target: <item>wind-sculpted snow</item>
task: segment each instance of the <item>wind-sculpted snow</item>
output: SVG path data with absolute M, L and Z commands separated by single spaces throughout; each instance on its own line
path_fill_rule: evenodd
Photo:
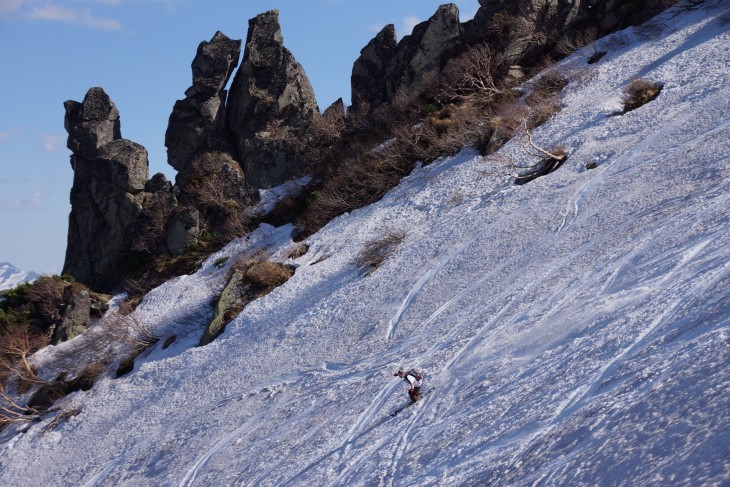
M 563 111 L 534 133 L 537 143 L 564 145 L 571 158 L 557 172 L 516 187 L 499 162 L 509 155 L 529 164 L 518 144 L 509 143 L 497 158 L 483 158 L 469 150 L 417 170 L 378 203 L 338 218 L 308 240 L 310 251 L 293 262 L 298 271 L 286 284 L 248 306 L 213 344 L 200 348 L 152 351 L 130 375 L 69 397 L 64 407 L 82 412 L 50 429 L 51 417 L 6 441 L 0 454 L 0 485 L 169 486 L 301 486 L 624 485 L 721 485 L 730 472 L 730 209 L 730 98 L 727 6 L 716 5 L 667 19 L 662 34 L 650 37 L 630 30 L 598 42 L 610 53 L 566 89 Z M 216 258 L 266 248 L 273 259 L 284 259 L 294 247 L 288 237 L 292 228 L 264 228 L 249 241 L 237 241 L 209 260 L 199 273 L 173 281 L 155 291 L 137 312 L 156 330 L 202 330 L 227 271 L 213 266 Z M 406 230 L 406 239 L 380 268 L 365 277 L 352 261 L 363 246 L 389 228 Z M 623 116 L 610 115 L 620 108 L 621 88 L 638 75 L 666 84 L 659 98 Z M 391 374 L 401 366 L 421 368 L 425 374 L 425 399 L 393 418 L 388 413 L 407 403 L 406 385 Z M 576 55 L 561 64 L 561 70 L 585 63 Z M 598 163 L 597 170 L 582 169 L 590 160 Z

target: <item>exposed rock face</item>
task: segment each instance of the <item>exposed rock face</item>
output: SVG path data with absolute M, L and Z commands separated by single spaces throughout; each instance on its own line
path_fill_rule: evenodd
M 224 89 L 238 62 L 241 46 L 241 40 L 232 40 L 218 31 L 209 42 L 204 41 L 199 45 L 196 57 L 192 62 L 193 84 L 186 92 L 186 98 L 176 102 L 170 117 L 164 143 L 168 149 L 168 162 L 174 168 L 183 173 L 189 169 L 189 165 L 196 154 L 208 150 L 226 150 L 230 148 L 225 131 L 225 105 L 227 93 Z
M 194 208 L 184 208 L 173 216 L 167 229 L 166 238 L 166 245 L 172 255 L 179 255 L 187 245 L 195 241 L 200 231 L 200 216 L 198 210 Z
M 322 117 L 326 118 L 335 117 L 343 117 L 346 113 L 346 108 L 341 97 L 334 102 L 322 113 Z
M 204 218 L 208 229 L 216 233 L 230 234 L 232 229 L 231 225 L 237 222 L 242 222 L 244 210 L 251 204 L 253 196 L 239 163 L 228 154 L 223 152 L 205 152 L 200 154 L 193 160 L 189 173 L 184 177 L 178 176 L 179 199 L 180 203 L 189 208 L 196 208 Z M 187 216 L 181 218 L 180 223 L 189 231 L 196 228 L 199 223 L 195 223 L 198 217 L 189 212 Z M 176 253 L 175 247 L 170 247 L 173 238 L 168 233 L 168 246 L 172 252 Z
M 429 20 L 416 26 L 410 36 L 406 36 L 395 46 L 395 30 L 390 25 L 384 29 L 362 50 L 354 65 L 351 79 L 353 108 L 365 105 L 372 109 L 383 103 L 392 101 L 400 89 L 411 95 L 419 94 L 431 73 L 439 73 L 449 59 L 478 43 L 485 43 L 501 56 L 503 67 L 517 74 L 521 66 L 535 66 L 546 54 L 553 54 L 556 43 L 563 36 L 572 37 L 587 29 L 594 29 L 600 37 L 622 26 L 639 23 L 659 12 L 661 2 L 655 3 L 630 0 L 619 0 L 604 2 L 593 0 L 479 0 L 480 7 L 473 20 L 459 24 L 457 7 L 452 4 L 442 5 Z
M 453 4 L 447 4 L 439 7 L 436 13 L 427 21 L 416 25 L 411 36 L 405 36 L 397 46 L 397 54 L 390 66 L 387 78 L 388 83 L 387 90 L 388 98 L 392 99 L 399 90 L 413 90 L 421 79 L 430 73 L 437 72 L 442 66 L 445 61 L 444 57 L 449 51 L 453 42 L 461 36 L 462 30 L 459 18 L 459 11 L 457 6 Z
M 594 28 L 599 36 L 606 34 L 620 27 L 640 23 L 657 13 L 661 8 L 659 1 L 653 5 L 649 2 L 626 0 L 618 0 L 606 2 L 591 0 L 478 0 L 481 6 L 473 20 L 466 23 L 462 43 L 469 45 L 479 42 L 487 42 L 499 51 L 506 54 L 506 63 L 514 64 L 531 65 L 537 62 L 540 56 L 550 51 L 557 40 L 564 35 L 571 36 L 586 28 Z
M 358 110 L 363 104 L 367 104 L 369 108 L 375 108 L 388 100 L 386 79 L 388 78 L 388 69 L 397 53 L 397 39 L 394 25 L 390 24 L 383 28 L 361 51 L 360 56 L 355 62 L 352 73 L 351 82 L 353 107 Z M 377 80 L 381 82 L 373 82 Z
M 362 51 L 354 65 L 351 79 L 353 106 L 357 110 L 362 104 L 372 109 L 386 102 L 391 101 L 399 90 L 405 90 L 411 93 L 418 91 L 420 82 L 431 73 L 438 72 L 444 63 L 453 43 L 461 37 L 463 30 L 459 21 L 459 9 L 454 3 L 441 6 L 430 19 L 417 25 L 411 35 L 406 35 L 396 46 L 396 34 L 393 25 L 386 26 Z
M 68 100 L 64 104 L 66 110 L 65 127 L 69 135 L 66 146 L 76 155 L 90 159 L 94 159 L 99 148 L 111 141 L 121 138 L 119 112 L 102 88 L 91 88 L 86 95 L 82 103 Z
M 148 173 L 147 151 L 141 146 L 120 136 L 118 110 L 101 88 L 91 88 L 82 103 L 71 101 L 66 102 L 66 127 L 69 133 L 68 146 L 72 149 L 71 164 L 74 171 L 74 181 L 71 193 L 71 209 L 67 250 L 63 272 L 72 275 L 79 281 L 101 289 L 110 289 L 118 280 L 118 265 L 123 252 L 130 247 L 135 221 L 142 211 L 142 197 Z
M 78 289 L 73 285 L 68 285 L 64 291 L 65 300 L 67 304 L 63 314 L 61 325 L 54 330 L 54 342 L 56 343 L 65 341 L 73 338 L 81 333 L 89 326 L 91 318 L 91 300 L 89 292 L 87 288 Z
M 234 79 L 227 107 L 227 125 L 232 134 L 238 158 L 243 164 L 244 172 L 249 183 L 258 188 L 270 187 L 281 183 L 290 178 L 301 174 L 303 159 L 292 139 L 309 125 L 318 109 L 313 90 L 303 69 L 283 43 L 277 9 L 260 15 L 249 21 L 249 28 L 243 61 Z

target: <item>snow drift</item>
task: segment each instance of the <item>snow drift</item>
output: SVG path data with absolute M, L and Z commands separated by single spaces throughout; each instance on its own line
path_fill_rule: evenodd
M 52 427 L 53 415 L 19 433 L 5 432 L 0 458 L 0 485 L 26 486 L 431 485 L 716 485 L 727 481 L 730 464 L 730 407 L 728 355 L 730 340 L 730 84 L 727 77 L 730 14 L 724 1 L 713 6 L 659 19 L 651 29 L 629 29 L 598 42 L 609 55 L 590 67 L 579 52 L 559 65 L 576 76 L 566 90 L 562 111 L 533 134 L 539 143 L 563 145 L 571 157 L 557 172 L 516 187 L 500 162 L 507 157 L 530 163 L 517 143 L 507 144 L 498 157 L 484 158 L 469 150 L 415 171 L 379 203 L 338 218 L 308 240 L 310 251 L 292 262 L 298 271 L 286 284 L 248 306 L 216 341 L 203 348 L 188 348 L 200 335 L 226 271 L 213 265 L 217 258 L 261 250 L 284 260 L 293 247 L 289 228 L 264 228 L 211 257 L 200 272 L 171 281 L 152 292 L 136 312 L 157 334 L 189 336 L 166 350 L 154 349 L 128 377 L 100 382 L 89 392 L 70 395 L 61 406 L 77 414 Z M 405 229 L 406 239 L 380 268 L 366 277 L 352 262 L 364 245 L 389 229 Z M 638 76 L 665 83 L 658 99 L 623 116 L 611 116 L 620 108 L 621 88 Z M 407 401 L 404 383 L 391 375 L 399 366 L 418 367 L 425 373 L 426 398 L 393 419 L 387 414 Z

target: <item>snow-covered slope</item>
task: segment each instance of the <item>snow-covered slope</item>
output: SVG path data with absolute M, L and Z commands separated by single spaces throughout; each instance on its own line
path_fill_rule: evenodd
M 564 145 L 571 157 L 558 171 L 522 186 L 513 186 L 501 163 L 508 156 L 529 162 L 517 143 L 509 143 L 498 158 L 482 158 L 469 150 L 416 171 L 380 202 L 337 219 L 308 241 L 311 250 L 295 261 L 297 272 L 288 283 L 250 305 L 216 341 L 206 347 L 187 349 L 205 322 L 226 273 L 212 265 L 217 257 L 249 251 L 252 242 L 282 259 L 292 249 L 287 228 L 263 228 L 249 240 L 236 241 L 208 261 L 201 272 L 172 281 L 154 291 L 136 312 L 158 333 L 189 335 L 168 349 L 155 351 L 131 374 L 66 398 L 64 407 L 76 415 L 53 426 L 50 418 L 5 441 L 0 452 L 0 485 L 28 486 L 433 485 L 718 485 L 728 482 L 730 460 L 730 151 L 729 14 L 727 2 L 714 2 L 715 7 L 664 18 L 667 25 L 623 32 L 598 43 L 610 53 L 566 89 L 563 111 L 534 133 L 537 143 Z M 391 227 L 408 233 L 393 257 L 366 277 L 351 262 L 366 243 Z M 622 87 L 638 75 L 666 84 L 658 99 L 623 116 L 608 116 L 619 108 Z M 387 414 L 408 401 L 405 384 L 391 375 L 399 366 L 420 367 L 425 374 L 425 399 L 394 418 Z M 561 66 L 584 65 L 577 55 Z M 63 349 L 64 345 L 41 353 L 40 360 Z M 598 169 L 585 171 L 585 162 L 597 161 Z
M 0 291 L 11 289 L 21 283 L 31 281 L 37 279 L 40 275 L 31 271 L 22 271 L 8 262 L 0 263 Z

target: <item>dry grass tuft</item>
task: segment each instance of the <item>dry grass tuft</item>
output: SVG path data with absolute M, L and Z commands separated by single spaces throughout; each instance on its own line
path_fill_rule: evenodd
M 268 261 L 254 263 L 246 272 L 245 277 L 248 282 L 256 288 L 260 289 L 273 288 L 277 287 L 283 284 L 292 276 L 294 272 L 292 268 L 283 264 Z
M 406 237 L 406 233 L 402 230 L 388 229 L 383 232 L 383 236 L 375 240 L 368 241 L 355 259 L 355 264 L 367 274 L 371 273 L 390 257 Z
M 623 89 L 623 113 L 636 109 L 653 100 L 659 95 L 664 86 L 662 83 L 650 81 L 643 78 L 639 78 L 634 80 L 627 86 Z

